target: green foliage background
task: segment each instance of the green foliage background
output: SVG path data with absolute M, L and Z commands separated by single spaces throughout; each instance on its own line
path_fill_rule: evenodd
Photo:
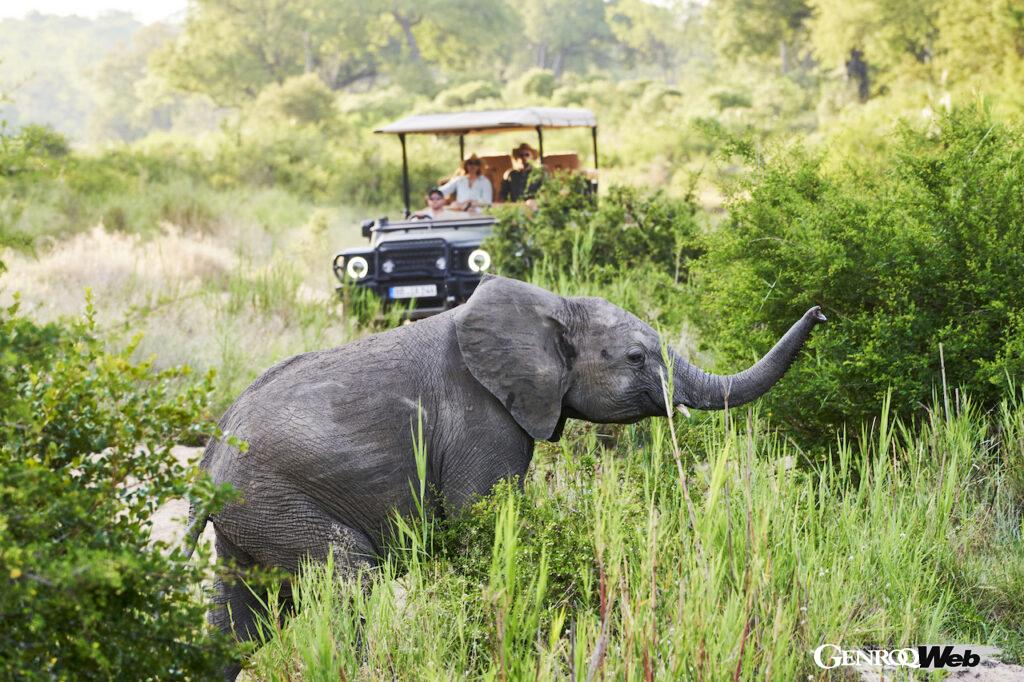
M 779 151 L 777 160 L 755 173 L 731 205 L 729 219 L 708 237 L 707 256 L 698 264 L 704 314 L 697 318 L 717 347 L 725 367 L 739 370 L 764 353 L 805 309 L 819 303 L 831 320 L 808 342 L 808 354 L 771 393 L 768 402 L 789 427 L 821 441 L 835 429 L 864 422 L 890 390 L 897 412 L 909 416 L 944 387 L 961 387 L 988 406 L 1024 376 L 1018 311 L 1024 307 L 1024 230 L 1024 197 L 1021 193 L 1024 151 L 1020 129 L 995 123 L 983 111 L 963 110 L 946 116 L 930 131 L 903 128 L 891 155 L 878 167 L 864 169 L 849 165 L 827 172 L 819 159 L 798 150 Z
M 1024 420 L 1019 395 L 1024 368 L 1024 143 L 1024 15 L 1012 0 L 809 0 L 652 3 L 644 0 L 526 0 L 516 3 L 197 0 L 182 21 L 142 26 L 121 13 L 92 20 L 38 16 L 0 21 L 0 253 L 33 308 L 5 307 L 0 324 L 0 666 L 11 677 L 114 677 L 128 670 L 159 678 L 208 678 L 233 651 L 203 626 L 200 587 L 212 567 L 150 540 L 153 511 L 172 497 L 214 505 L 223 497 L 172 457 L 174 443 L 202 441 L 210 423 L 258 373 L 286 355 L 340 343 L 399 324 L 399 312 L 348 286 L 335 299 L 327 261 L 336 248 L 358 242 L 357 219 L 397 211 L 402 167 L 397 143 L 371 131 L 408 113 L 527 106 L 581 106 L 600 118 L 600 192 L 594 198 L 582 177 L 546 176 L 536 207 L 499 207 L 500 224 L 489 244 L 496 270 L 568 295 L 600 295 L 646 319 L 703 367 L 729 373 L 753 363 L 812 304 L 829 314 L 785 379 L 751 412 L 619 427 L 572 424 L 561 444 L 542 444 L 523 487 L 505 486 L 441 527 L 419 518 L 369 585 L 340 584 L 327 566 L 313 569 L 299 581 L 300 612 L 252 661 L 258 677 L 336 679 L 339 675 L 563 678 L 603 670 L 607 677 L 795 679 L 817 674 L 804 651 L 821 641 L 894 646 L 946 640 L 997 644 L 1018 658 L 1022 650 L 1021 514 L 1024 501 Z M 410 139 L 414 197 L 454 171 L 454 139 Z M 83 282 L 108 285 L 106 324 L 60 318 Z M 577 151 L 589 167 L 590 131 L 551 131 L 545 149 Z M 468 152 L 503 153 L 531 135 L 471 137 Z M 220 374 L 199 379 L 177 362 L 182 355 Z

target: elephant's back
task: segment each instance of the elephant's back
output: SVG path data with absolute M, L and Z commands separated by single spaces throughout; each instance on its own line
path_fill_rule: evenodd
M 407 475 L 416 473 L 412 453 L 412 437 L 424 391 L 432 390 L 440 359 L 452 351 L 443 315 L 327 350 L 296 355 L 275 365 L 253 382 L 227 411 L 219 423 L 222 431 L 249 444 L 245 454 L 221 441 L 211 442 L 202 464 L 216 483 L 232 483 L 245 494 L 286 482 L 326 504 L 349 508 L 386 503 L 400 504 L 408 494 Z

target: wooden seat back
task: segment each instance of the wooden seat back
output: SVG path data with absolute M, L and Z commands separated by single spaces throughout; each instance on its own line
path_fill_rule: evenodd
M 511 168 L 512 163 L 510 157 L 507 155 L 496 155 L 478 156 L 482 162 L 482 174 L 487 177 L 491 183 L 493 192 L 493 203 L 500 203 L 501 189 L 504 174 Z
M 550 154 L 545 154 L 543 162 L 544 167 L 550 172 L 561 171 L 577 171 L 580 167 L 580 162 L 578 154 L 574 152 L 557 152 Z

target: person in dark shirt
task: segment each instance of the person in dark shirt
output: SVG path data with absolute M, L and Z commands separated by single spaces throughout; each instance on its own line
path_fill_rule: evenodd
M 531 182 L 530 176 L 534 169 L 531 162 L 533 157 L 533 150 L 528 144 L 522 143 L 512 151 L 513 167 L 504 174 L 500 195 L 502 201 L 510 201 L 514 202 L 532 199 L 539 188 L 539 179 L 535 176 Z

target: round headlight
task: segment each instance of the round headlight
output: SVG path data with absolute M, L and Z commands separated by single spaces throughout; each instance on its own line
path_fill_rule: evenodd
M 435 261 L 435 265 L 438 270 L 445 270 L 447 263 L 445 257 L 441 256 Z
M 359 280 L 364 278 L 368 274 L 369 268 L 367 260 L 361 256 L 355 256 L 347 260 L 346 269 L 346 273 L 353 279 Z
M 383 262 L 381 266 L 383 272 L 389 274 L 393 272 L 395 268 L 395 264 L 393 260 L 389 259 Z
M 468 261 L 468 265 L 471 271 L 476 272 L 484 272 L 491 266 L 491 257 L 484 249 L 476 249 L 469 254 Z

